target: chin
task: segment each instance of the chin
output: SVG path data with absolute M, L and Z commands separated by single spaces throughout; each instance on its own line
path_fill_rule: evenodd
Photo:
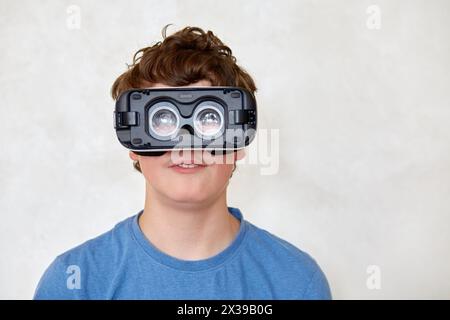
M 170 198 L 174 201 L 178 203 L 189 204 L 195 205 L 196 204 L 200 204 L 206 202 L 207 202 L 210 197 L 210 195 L 204 193 L 202 194 L 195 194 L 191 192 L 187 193 L 176 193 L 178 194 L 171 193 L 167 196 Z
M 175 201 L 180 202 L 187 202 L 198 203 L 206 201 L 213 196 L 214 193 L 210 185 L 203 183 L 179 183 L 171 188 L 166 190 L 167 196 Z

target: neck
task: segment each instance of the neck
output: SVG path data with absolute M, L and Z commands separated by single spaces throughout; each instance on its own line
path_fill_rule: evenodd
M 238 219 L 231 215 L 228 210 L 225 191 L 215 199 L 201 203 L 184 203 L 176 202 L 157 193 L 147 183 L 146 192 L 146 197 L 144 211 L 139 220 L 139 224 L 144 234 L 154 246 L 164 253 L 176 258 L 186 260 L 199 260 L 211 257 L 222 251 L 232 243 L 238 231 L 240 223 Z

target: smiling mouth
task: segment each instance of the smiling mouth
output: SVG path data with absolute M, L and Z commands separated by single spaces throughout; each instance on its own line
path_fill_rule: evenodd
M 189 163 L 180 163 L 178 164 L 174 164 L 170 166 L 170 168 L 179 173 L 196 173 L 196 172 L 204 170 L 207 166 L 208 165 Z
M 175 165 L 178 167 L 183 168 L 195 168 L 200 166 L 204 167 L 203 165 L 193 164 L 186 164 L 182 163 L 184 164 Z

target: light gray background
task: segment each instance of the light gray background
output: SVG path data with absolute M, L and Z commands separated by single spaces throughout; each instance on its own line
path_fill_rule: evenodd
M 255 78 L 259 89 L 260 128 L 280 129 L 280 169 L 277 175 L 263 176 L 258 166 L 241 165 L 234 176 L 229 191 L 229 204 L 241 208 L 246 219 L 293 243 L 316 258 L 328 277 L 335 299 L 358 298 L 450 298 L 450 292 L 450 66 L 449 61 L 450 1 L 432 0 L 263 1 L 259 0 L 233 1 L 98 1 L 47 1 L 1 0 L 0 5 L 0 106 L 1 110 L 0 157 L 0 298 L 31 298 L 38 280 L 47 266 L 58 254 L 113 227 L 115 223 L 139 211 L 144 202 L 144 178 L 134 171 L 126 150 L 116 140 L 112 126 L 113 102 L 109 95 L 110 86 L 137 49 L 161 40 L 160 29 L 170 22 L 169 34 L 189 24 L 212 30 L 231 47 L 238 60 Z M 73 3 L 81 8 L 81 29 L 68 29 L 66 8 Z M 366 27 L 368 5 L 378 5 L 381 10 L 381 29 L 375 30 Z M 381 290 L 370 290 L 366 285 L 369 265 L 379 266 L 381 273 Z

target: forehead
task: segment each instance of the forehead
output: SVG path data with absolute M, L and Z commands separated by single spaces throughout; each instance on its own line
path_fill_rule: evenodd
M 170 86 L 166 84 L 162 83 L 154 83 L 146 81 L 142 81 L 141 86 L 143 88 L 156 87 L 171 88 L 175 86 Z M 203 87 L 212 86 L 211 82 L 209 80 L 203 79 L 201 80 L 196 82 L 185 86 L 178 86 L 181 87 L 193 87 L 197 86 Z

